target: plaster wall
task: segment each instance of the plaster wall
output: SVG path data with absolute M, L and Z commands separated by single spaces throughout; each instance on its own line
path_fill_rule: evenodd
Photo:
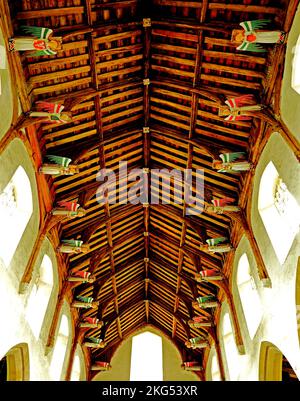
M 272 343 L 279 349 L 288 360 L 298 377 L 300 379 L 300 356 L 299 339 L 297 325 L 297 312 L 296 305 L 299 298 L 299 272 L 298 266 L 300 243 L 300 234 L 296 235 L 285 262 L 281 265 L 278 260 L 271 242 L 269 238 L 258 210 L 258 191 L 261 177 L 268 163 L 272 160 L 280 176 L 296 199 L 300 200 L 300 189 L 299 184 L 300 172 L 297 160 L 286 143 L 278 133 L 273 133 L 261 156 L 255 172 L 252 199 L 251 221 L 255 237 L 267 268 L 272 284 L 271 288 L 264 287 L 259 279 L 255 259 L 249 243 L 244 235 L 241 240 L 236 250 L 234 259 L 231 283 L 231 287 L 241 329 L 246 353 L 238 356 L 239 370 L 239 380 L 259 380 L 259 368 L 261 343 L 265 341 Z M 262 318 L 254 337 L 250 337 L 237 286 L 237 268 L 240 258 L 246 252 L 255 284 L 260 298 L 262 311 Z M 221 313 L 221 319 L 229 309 L 227 303 L 223 303 Z M 222 354 L 225 355 L 224 345 L 222 339 L 220 343 Z M 225 360 L 225 374 L 228 379 L 228 368 Z M 207 377 L 210 377 L 210 372 L 207 372 Z M 210 369 L 209 363 L 206 369 Z M 221 335 L 221 324 L 219 328 Z

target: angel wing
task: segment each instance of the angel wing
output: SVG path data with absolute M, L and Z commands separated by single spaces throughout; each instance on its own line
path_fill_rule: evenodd
M 209 246 L 213 246 L 217 245 L 226 241 L 228 239 L 225 237 L 219 237 L 215 238 L 207 239 L 206 241 Z
M 46 111 L 50 113 L 61 113 L 64 109 L 64 105 L 58 103 L 54 103 L 42 101 L 38 101 L 36 102 L 37 106 L 37 109 L 42 111 Z
M 200 323 L 204 321 L 206 319 L 202 316 L 194 316 L 193 319 L 194 323 Z
M 197 302 L 201 304 L 202 303 L 215 301 L 216 300 L 215 296 L 211 295 L 207 296 L 205 296 L 196 298 Z
M 48 39 L 51 35 L 53 32 L 53 30 L 49 28 L 32 26 L 21 26 L 20 29 L 22 33 L 31 35 L 39 39 Z
M 228 121 L 242 121 L 251 120 L 252 118 L 251 116 L 247 116 L 241 115 L 235 116 L 231 114 L 231 115 L 228 116 L 223 120 Z
M 92 303 L 93 301 L 93 297 L 87 297 L 77 296 L 76 299 L 82 302 Z
M 34 52 L 28 53 L 29 58 L 30 57 L 35 57 L 36 55 L 36 57 L 48 55 L 48 56 L 51 55 L 55 55 L 58 53 L 50 49 L 43 49 L 45 50 L 41 50 Z
M 77 211 L 77 209 L 81 206 L 78 203 L 74 202 L 73 202 L 62 201 L 58 202 L 58 205 L 65 208 L 70 211 Z
M 254 20 L 241 22 L 239 25 L 247 32 L 252 32 L 258 29 L 261 29 L 265 27 L 270 23 L 271 23 L 271 20 L 265 19 L 260 19 L 258 20 Z
M 226 198 L 218 199 L 213 199 L 212 202 L 214 206 L 223 207 L 229 204 L 234 202 L 235 200 L 235 199 L 228 197 L 224 197 Z
M 86 271 L 79 271 L 75 273 L 74 276 L 76 277 L 80 277 L 86 279 L 90 277 L 91 275 L 91 273 Z
M 231 110 L 244 106 L 248 105 L 252 105 L 256 103 L 253 95 L 249 94 L 247 95 L 243 95 L 235 98 L 231 98 L 225 101 L 225 104 L 227 104 Z
M 53 155 L 46 155 L 46 158 L 55 163 L 56 164 L 60 165 L 64 167 L 68 167 L 72 159 L 64 157 Z
M 257 43 L 249 42 L 245 40 L 244 41 L 241 45 L 237 47 L 237 50 L 245 51 L 262 52 L 266 52 L 266 50 L 264 47 Z
M 98 324 L 99 320 L 100 319 L 89 317 L 87 317 L 83 319 L 84 321 L 92 324 Z
M 86 339 L 90 341 L 91 342 L 92 342 L 96 344 L 100 344 L 103 340 L 100 338 L 90 337 L 86 337 Z
M 82 246 L 83 242 L 84 241 L 78 240 L 62 240 L 62 244 L 63 242 L 64 244 L 76 247 L 78 247 Z
M 221 154 L 219 155 L 223 162 L 224 163 L 232 162 L 239 158 L 240 158 L 245 156 L 245 152 L 234 152 L 232 153 L 227 153 Z

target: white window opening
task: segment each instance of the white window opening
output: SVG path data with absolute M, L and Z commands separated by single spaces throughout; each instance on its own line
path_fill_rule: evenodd
M 42 260 L 40 268 L 34 284 L 31 291 L 26 310 L 26 314 L 27 320 L 32 330 L 35 337 L 38 338 L 40 334 L 41 329 L 47 309 L 53 286 L 53 268 L 51 260 L 46 254 Z
M 162 341 L 161 337 L 149 332 L 146 332 L 135 336 L 132 339 L 131 365 L 130 374 L 130 381 L 162 381 L 163 379 L 162 345 Z
M 297 42 L 297 43 L 294 49 L 294 54 L 292 68 L 292 87 L 296 92 L 300 94 L 300 35 Z
M 238 264 L 237 277 L 237 284 L 242 305 L 250 337 L 253 338 L 256 332 L 261 320 L 262 316 L 262 309 L 260 299 L 257 290 L 255 281 L 252 275 L 248 258 L 246 254 L 243 254 L 240 259 Z
M 7 268 L 10 264 L 17 247 L 25 230 L 33 211 L 32 193 L 29 179 L 24 169 L 20 166 L 19 166 L 8 184 L 0 194 L 0 219 L 1 223 L 0 228 L 0 256 Z
M 296 199 L 289 191 L 286 185 L 280 177 L 277 170 L 271 161 L 267 166 L 261 178 L 260 186 L 259 190 L 258 209 L 275 252 L 280 263 L 283 264 L 289 252 L 295 237 L 299 233 L 300 219 L 300 207 Z M 294 174 L 298 174 L 296 170 Z
M 223 339 L 225 351 L 227 365 L 229 373 L 229 380 L 233 381 L 237 380 L 239 373 L 239 360 L 238 362 L 239 357 L 235 342 L 231 323 L 229 314 L 227 313 L 224 315 L 222 328 L 223 334 Z
M 75 354 L 75 355 L 72 368 L 71 377 L 71 381 L 80 381 L 81 373 L 81 365 L 80 358 L 78 354 Z
M 56 341 L 55 344 L 51 362 L 50 366 L 50 370 L 53 380 L 60 380 L 64 363 L 66 352 L 68 341 L 69 331 L 69 327 L 68 320 L 67 316 L 63 314 L 61 320 Z
M 212 381 L 221 381 L 220 371 L 219 370 L 219 366 L 217 358 L 218 357 L 214 354 L 212 357 L 211 366 L 211 377 Z

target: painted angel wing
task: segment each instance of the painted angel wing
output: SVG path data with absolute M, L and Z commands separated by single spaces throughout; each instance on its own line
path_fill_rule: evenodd
M 77 211 L 77 209 L 81 206 L 78 203 L 74 202 L 73 202 L 62 201 L 58 202 L 58 205 L 62 207 L 65 207 L 67 210 L 72 211 Z
M 96 344 L 100 344 L 103 340 L 101 338 L 91 337 L 86 337 L 86 340 L 90 340 L 88 341 L 92 342 Z
M 241 45 L 237 47 L 237 50 L 245 51 L 260 52 L 266 52 L 266 49 L 260 45 L 261 44 L 249 42 L 245 40 Z
M 55 163 L 56 164 L 60 165 L 64 167 L 68 167 L 72 159 L 64 157 L 53 155 L 46 155 L 46 158 Z
M 251 105 L 256 103 L 253 95 L 249 94 L 247 95 L 242 95 L 238 97 L 232 98 L 229 99 L 224 102 L 232 109 L 239 107 L 241 107 L 247 105 Z
M 216 237 L 218 238 L 213 238 L 206 240 L 206 241 L 209 246 L 213 246 L 217 245 L 226 241 L 228 239 L 225 237 Z
M 92 303 L 93 301 L 93 297 L 87 297 L 77 296 L 76 299 L 83 302 Z
M 261 19 L 257 20 L 254 20 L 241 22 L 240 25 L 246 32 L 250 32 L 254 31 L 258 29 L 261 29 L 265 27 L 270 23 L 271 23 L 271 20 L 265 19 Z
M 51 55 L 55 55 L 58 53 L 50 49 L 44 49 L 46 50 L 41 50 L 34 52 L 29 53 L 28 56 L 29 57 L 38 57 L 47 55 L 47 56 Z
M 231 122 L 232 121 L 244 121 L 251 120 L 252 118 L 251 116 L 237 115 L 239 116 L 230 115 L 228 116 L 223 120 Z
M 234 202 L 235 201 L 234 199 L 229 197 L 224 197 L 226 198 L 218 199 L 213 199 L 212 202 L 214 206 L 224 207 L 225 206 L 229 204 Z
M 80 247 L 83 243 L 83 241 L 79 240 L 62 240 L 62 244 L 63 243 L 67 245 L 78 247 Z
M 32 26 L 21 26 L 20 29 L 22 33 L 33 36 L 39 39 L 48 39 L 49 37 L 53 32 L 53 30 L 48 28 Z
M 234 152 L 232 153 L 227 153 L 221 154 L 219 155 L 223 162 L 224 163 L 232 162 L 239 158 L 240 158 L 245 156 L 245 152 Z
M 42 101 L 37 101 L 36 103 L 38 111 L 39 110 L 46 111 L 50 113 L 61 113 L 64 109 L 64 105 L 58 103 L 54 103 Z

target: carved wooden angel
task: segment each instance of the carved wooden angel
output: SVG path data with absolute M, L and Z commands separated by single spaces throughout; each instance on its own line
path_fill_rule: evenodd
M 249 94 L 247 95 L 243 95 L 233 98 L 231 98 L 225 101 L 226 106 L 221 106 L 219 109 L 219 116 L 226 116 L 224 120 L 227 121 L 237 121 L 250 120 L 255 116 L 255 112 L 262 110 L 263 106 L 257 103 L 253 95 Z
M 213 199 L 212 201 L 212 205 L 206 205 L 204 210 L 210 213 L 222 214 L 225 212 L 238 212 L 242 209 L 239 206 L 235 205 L 230 205 L 235 201 L 234 199 L 229 197 L 224 197 L 226 198 L 218 199 Z
M 246 156 L 245 152 L 234 152 L 232 153 L 228 153 L 220 154 L 221 161 L 217 160 L 213 160 L 212 167 L 214 169 L 218 170 L 218 172 L 237 171 L 247 171 L 251 170 L 253 166 L 252 163 L 245 160 L 245 156 Z
M 62 242 L 60 246 L 57 248 L 58 252 L 63 253 L 69 253 L 71 254 L 76 253 L 74 254 L 83 253 L 87 253 L 89 250 L 89 246 L 83 244 L 83 241 L 70 239 L 71 240 L 62 240 Z
M 65 157 L 54 155 L 46 155 L 46 159 L 52 162 L 51 164 L 49 163 L 43 163 L 43 165 L 39 168 L 39 172 L 44 174 L 57 175 L 74 175 L 74 174 L 79 172 L 79 168 L 75 165 L 71 165 L 70 162 L 71 164 L 72 159 Z
M 60 201 L 59 203 L 58 201 L 58 206 L 53 209 L 51 213 L 54 215 L 61 216 L 65 216 L 69 218 L 80 217 L 84 216 L 86 213 L 85 209 L 81 208 L 80 206 L 81 205 L 76 202 L 72 202 Z
M 238 45 L 237 50 L 245 51 L 260 52 L 264 52 L 267 50 L 260 44 L 280 44 L 284 43 L 285 39 L 285 32 L 278 30 L 262 30 L 272 21 L 264 19 L 256 20 L 240 22 L 240 26 L 244 29 L 234 29 L 232 32 L 232 42 Z
M 34 51 L 28 55 L 32 56 L 56 55 L 58 50 L 62 49 L 62 37 L 53 37 L 53 30 L 48 28 L 43 27 L 27 26 L 21 26 L 21 31 L 25 36 L 17 36 L 9 39 L 9 51 Z

